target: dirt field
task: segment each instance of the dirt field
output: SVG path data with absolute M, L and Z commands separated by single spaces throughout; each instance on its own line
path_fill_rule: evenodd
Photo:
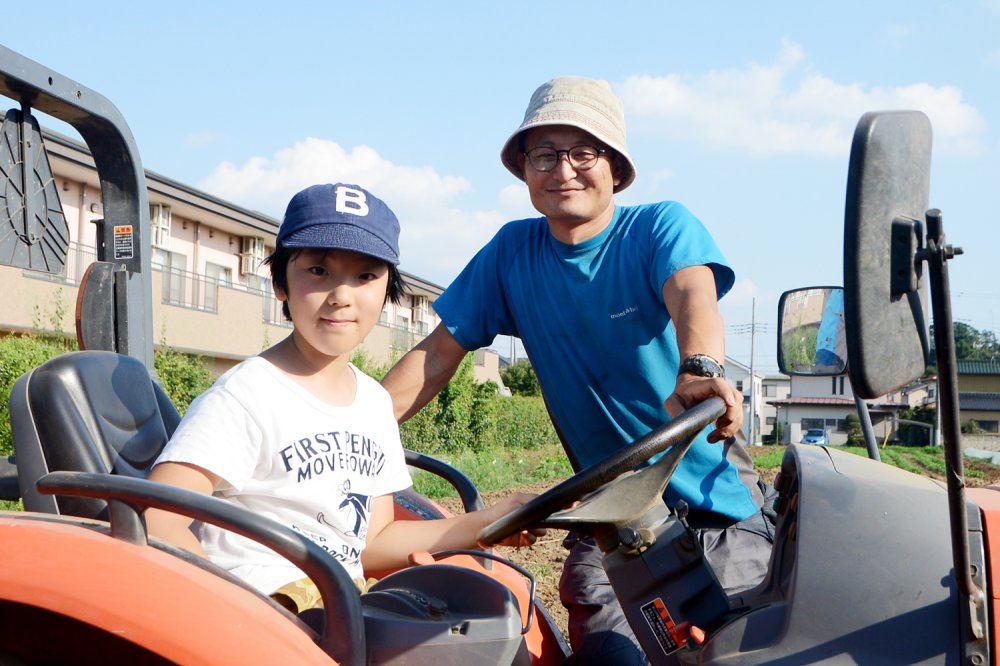
M 558 598 L 558 582 L 566 552 L 561 545 L 566 532 L 550 529 L 548 534 L 540 539 L 531 548 L 521 549 L 500 548 L 500 554 L 532 572 L 536 578 L 538 595 L 558 626 L 565 632 L 567 615 Z M 967 486 L 972 487 L 1000 484 L 1000 467 L 986 463 L 966 460 Z M 511 492 L 540 493 L 552 485 L 543 483 L 523 486 L 503 491 L 484 493 L 483 497 L 487 505 L 492 505 Z M 461 506 L 457 499 L 445 499 L 438 501 L 453 512 L 461 512 Z M 772 483 L 777 472 L 776 468 L 758 470 L 767 482 Z M 752 447 L 751 452 L 754 456 L 763 455 L 773 451 L 773 447 Z M 923 467 L 925 475 L 942 480 L 941 475 Z M 913 463 L 922 468 L 917 462 Z

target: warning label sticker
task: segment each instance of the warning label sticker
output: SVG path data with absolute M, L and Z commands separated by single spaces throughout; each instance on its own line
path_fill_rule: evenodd
M 677 650 L 679 646 L 672 633 L 675 624 L 660 597 L 642 606 L 641 610 L 647 623 L 664 653 L 669 654 Z
M 134 234 L 132 225 L 118 225 L 114 227 L 114 244 L 113 251 L 115 260 L 133 258 L 134 246 Z

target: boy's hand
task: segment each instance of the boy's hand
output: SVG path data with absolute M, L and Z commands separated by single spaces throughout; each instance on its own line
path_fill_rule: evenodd
M 743 395 L 723 378 L 708 378 L 683 374 L 678 377 L 674 392 L 667 399 L 664 404 L 665 409 L 671 417 L 676 417 L 684 411 L 713 396 L 719 396 L 726 402 L 727 410 L 715 423 L 715 429 L 708 435 L 707 440 L 714 443 L 725 440 L 732 436 L 739 430 L 743 420 Z
M 506 515 L 537 496 L 537 494 L 515 493 L 483 511 L 485 518 L 488 513 L 488 520 L 483 527 Z M 533 545 L 539 536 L 543 536 L 547 533 L 545 528 L 530 528 L 511 535 L 498 543 L 489 545 L 495 545 L 519 548 Z

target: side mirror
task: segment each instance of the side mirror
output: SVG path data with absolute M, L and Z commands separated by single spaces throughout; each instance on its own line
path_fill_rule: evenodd
M 778 316 L 780 330 L 777 353 L 780 372 L 791 375 L 832 376 L 843 374 L 847 368 L 847 342 L 845 328 L 844 301 L 844 290 L 839 287 L 813 287 L 793 290 L 783 293 L 779 301 Z
M 927 208 L 930 172 L 931 126 L 927 116 L 917 111 L 870 112 L 860 118 L 852 143 L 845 210 L 844 279 L 851 386 L 863 399 L 874 399 L 897 389 L 924 374 L 929 350 L 927 311 L 927 283 L 913 257 L 919 256 L 923 237 L 923 222 Z

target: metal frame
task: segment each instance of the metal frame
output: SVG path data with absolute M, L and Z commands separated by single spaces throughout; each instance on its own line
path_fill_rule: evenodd
M 135 356 L 152 369 L 153 355 L 150 254 L 148 250 L 149 216 L 148 198 L 144 173 L 133 136 L 121 113 L 109 100 L 97 93 L 5 47 L 0 46 L 0 94 L 19 102 L 25 119 L 36 109 L 68 123 L 80 133 L 93 156 L 101 184 L 104 218 L 98 227 L 97 260 L 114 264 L 113 310 L 115 351 Z

